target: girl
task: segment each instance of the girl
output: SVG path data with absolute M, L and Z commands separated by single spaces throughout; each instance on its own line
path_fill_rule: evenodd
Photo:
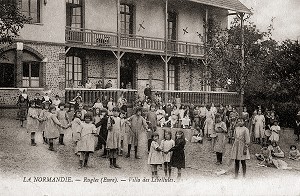
M 216 165 L 222 164 L 222 160 L 223 154 L 225 150 L 226 135 L 227 131 L 226 125 L 225 122 L 222 121 L 222 116 L 218 114 L 216 116 L 215 132 L 216 134 L 216 139 L 214 147 L 214 151 L 216 152 L 217 160 Z
M 128 131 L 128 127 L 129 128 L 126 121 L 126 113 L 125 111 L 121 111 L 120 116 L 121 120 L 121 124 L 120 139 L 120 143 L 119 156 L 122 156 L 123 154 L 124 141 L 125 135 Z
M 182 104 L 179 110 L 179 126 L 181 129 L 182 125 L 182 121 L 185 116 L 184 117 L 185 110 L 185 106 L 183 105 Z
M 121 119 L 119 116 L 119 112 L 120 112 L 119 108 L 115 107 L 112 111 L 113 112 L 113 116 L 108 118 L 108 133 L 107 138 L 106 147 L 108 151 L 108 154 L 110 162 L 110 168 L 115 168 L 119 169 L 120 167 L 116 164 L 116 160 L 118 155 L 118 150 L 120 142 L 119 140 L 120 140 L 121 124 Z
M 190 127 L 191 123 L 190 119 L 188 115 L 187 113 L 181 121 L 183 122 L 181 122 L 183 130 L 184 129 L 186 129 Z
M 291 145 L 290 147 L 289 158 L 293 160 L 300 160 L 300 153 L 296 146 L 295 145 Z
M 243 172 L 243 177 L 247 176 L 246 175 L 246 160 L 251 158 L 250 157 L 248 146 L 250 142 L 250 136 L 248 128 L 247 129 L 244 125 L 244 120 L 241 118 L 239 118 L 237 122 L 237 125 L 234 131 L 234 136 L 235 140 L 232 147 L 231 154 L 231 159 L 234 160 L 235 160 L 235 178 L 239 177 L 238 176 L 240 164 L 241 161 Z
M 164 110 L 163 111 L 163 106 L 161 105 L 159 105 L 159 109 L 156 111 L 157 119 L 157 125 L 163 127 L 164 123 L 165 123 L 165 116 L 166 114 Z
M 186 143 L 185 136 L 184 138 L 184 133 L 181 131 L 177 131 L 179 132 L 176 132 L 175 142 L 175 146 L 170 149 L 169 151 L 166 151 L 163 153 L 168 154 L 169 152 L 173 152 L 172 157 L 171 155 L 170 165 L 173 167 L 177 167 L 178 171 L 178 175 L 177 178 L 180 179 L 181 177 L 181 169 L 184 168 L 185 168 L 185 156 L 184 147 Z
M 59 109 L 59 105 L 61 102 L 60 97 L 57 95 L 56 95 L 54 100 L 53 103 L 54 107 L 55 105 L 57 112 Z
M 82 122 L 81 119 L 81 112 L 77 110 L 76 112 L 75 110 L 74 117 L 71 123 L 72 133 L 72 139 L 74 143 L 74 151 L 76 155 L 78 153 L 77 144 L 77 143 L 79 139 L 79 134 L 78 134 L 80 131 Z
M 46 102 L 51 105 L 52 104 L 52 100 L 50 98 L 47 91 L 46 93 L 45 91 L 45 94 L 42 99 L 42 103 L 46 103 Z
M 249 128 L 251 140 L 254 144 L 256 142 L 255 133 L 255 118 L 257 114 L 257 112 L 258 111 L 254 110 L 250 121 L 250 130 Z
M 28 109 L 28 105 L 29 105 L 27 100 L 24 100 L 26 99 L 22 96 L 20 96 L 18 104 L 19 112 L 18 114 L 20 122 L 21 122 L 21 127 L 23 127 L 24 123 L 25 119 L 26 120 Z
M 147 134 L 148 142 L 148 152 L 150 151 L 150 147 L 151 145 L 152 139 L 151 139 L 153 131 L 154 132 L 156 132 L 157 122 L 157 116 L 155 110 L 155 105 L 151 105 L 150 107 L 150 111 L 146 114 L 146 119 L 149 123 L 148 127 L 150 131 L 149 130 Z
M 215 119 L 214 115 L 213 111 L 212 111 L 210 106 L 207 106 L 208 113 L 207 111 L 206 116 L 206 117 L 204 129 L 204 132 L 207 137 L 210 138 L 212 133 L 213 133 L 214 125 L 214 117 Z
M 106 110 L 105 108 L 101 110 L 100 120 L 96 125 L 97 128 L 100 127 L 98 139 L 98 143 L 96 148 L 101 150 L 104 145 L 104 151 L 102 155 L 101 156 L 102 158 L 106 158 L 107 156 L 106 142 L 107 138 L 108 131 L 107 128 L 108 121 L 107 108 Z
M 265 133 L 264 135 L 265 129 L 264 131 L 265 125 L 265 119 L 264 115 L 263 115 L 261 110 L 258 110 L 258 114 L 256 115 L 254 119 L 255 123 L 254 127 L 255 133 L 256 143 L 260 144 L 264 143 L 264 139 Z
M 294 134 L 297 136 L 296 141 L 299 141 L 300 137 L 299 138 L 300 134 L 300 110 L 299 110 L 296 116 L 294 128 Z
M 87 112 L 84 108 L 84 107 L 83 103 L 80 103 L 78 107 L 78 109 L 81 113 L 81 119 L 82 121 L 86 118 L 83 117 L 87 114 Z
M 58 106 L 59 110 L 57 112 L 57 117 L 58 119 L 61 123 L 63 127 L 70 127 L 70 123 L 69 118 L 66 111 L 64 109 L 65 106 L 64 103 L 60 103 Z M 59 144 L 61 145 L 65 145 L 64 142 L 64 138 L 65 128 L 59 128 L 59 134 L 60 132 L 59 140 Z
M 113 103 L 113 99 L 111 96 L 108 103 L 107 102 L 108 114 L 109 116 L 113 115 L 113 112 L 112 111 L 115 106 L 114 101 Z
M 37 132 L 38 130 L 39 125 L 38 114 L 37 109 L 35 107 L 35 103 L 36 102 L 32 101 L 30 103 L 30 108 L 28 109 L 27 122 L 27 132 L 30 131 L 31 133 L 31 146 L 36 146 L 35 139 L 36 130 Z
M 40 121 L 39 125 L 40 129 L 42 132 L 43 139 L 43 143 L 48 144 L 48 141 L 45 136 L 45 126 L 46 122 L 45 121 L 47 120 L 51 113 L 49 111 L 49 104 L 47 103 L 43 104 L 42 105 L 42 110 L 39 116 L 39 121 Z
M 77 92 L 76 97 L 69 102 L 70 106 L 69 104 L 69 110 L 71 110 L 71 106 L 74 105 L 74 111 L 77 111 L 79 109 L 79 105 L 82 101 L 83 103 L 83 99 L 80 93 L 81 92 Z
M 149 164 L 153 167 L 151 168 L 152 172 L 152 177 L 158 177 L 157 171 L 157 167 L 163 163 L 162 149 L 159 145 L 158 141 L 159 137 L 159 134 L 157 133 L 153 133 L 152 136 L 152 140 L 149 154 L 148 159 L 148 164 Z
M 54 151 L 53 142 L 53 140 L 59 137 L 59 132 L 58 128 L 61 127 L 66 128 L 62 126 L 62 125 L 57 118 L 57 115 L 55 106 L 51 105 L 49 108 L 49 112 L 52 113 L 47 117 L 45 125 L 45 136 L 49 141 L 49 149 L 50 151 Z
M 99 108 L 97 109 L 103 109 L 103 105 L 100 98 L 97 98 L 95 103 L 94 104 L 92 108 L 95 109 Z
M 241 116 L 244 120 L 245 124 L 245 128 L 246 126 L 249 130 L 250 124 L 250 117 L 248 111 L 247 113 L 247 108 L 245 107 L 243 107 L 243 111 Z
M 177 123 L 178 121 L 179 112 L 176 105 L 175 106 L 174 104 L 173 109 L 171 113 L 171 115 L 168 120 L 168 121 L 167 121 L 163 124 L 168 124 L 166 123 L 170 122 L 171 125 L 170 125 L 172 129 Z
M 270 138 L 269 138 L 272 143 L 274 143 L 278 144 L 279 140 L 279 134 L 280 130 L 281 130 L 279 125 L 278 124 L 277 120 L 275 120 L 273 125 L 271 126 L 270 131 L 271 129 L 271 134 Z
M 171 131 L 167 131 L 167 133 L 164 129 L 164 140 L 161 141 L 161 148 L 164 153 L 163 154 L 163 158 L 164 166 L 165 177 L 167 177 L 167 175 L 170 179 L 171 175 L 171 167 L 170 162 L 172 154 L 172 152 L 169 152 L 168 151 L 173 147 L 175 146 L 175 144 L 174 140 L 170 139 L 172 138 L 172 134 Z M 168 152 L 167 154 L 165 152 Z M 169 172 L 169 176 L 168 174 Z
M 229 143 L 232 143 L 234 130 L 235 130 L 236 123 L 238 118 L 239 118 L 239 114 L 237 113 L 236 108 L 235 109 L 233 106 L 232 111 L 229 115 L 229 122 L 230 126 L 228 132 L 229 139 Z
M 77 143 L 77 148 L 79 153 L 80 151 L 79 169 L 81 169 L 83 167 L 87 167 L 88 160 L 89 156 L 89 154 L 94 152 L 95 148 L 94 135 L 95 135 L 97 130 L 94 124 L 92 124 L 93 118 L 91 113 L 87 113 L 84 118 L 84 124 L 83 122 L 80 126 L 80 129 L 77 130 L 79 135 L 79 139 Z

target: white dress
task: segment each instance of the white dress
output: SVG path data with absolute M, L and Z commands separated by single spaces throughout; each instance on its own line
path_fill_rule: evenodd
M 273 125 L 271 127 L 271 135 L 269 139 L 271 140 L 269 141 L 273 141 L 278 142 L 279 140 L 279 136 L 280 126 L 276 125 L 277 126 Z
M 163 162 L 170 162 L 171 157 L 172 153 L 173 152 L 168 152 L 168 154 L 163 153 L 167 151 L 169 151 L 173 146 L 174 148 L 175 144 L 174 140 L 170 139 L 171 140 L 162 140 L 161 143 L 161 147 L 163 154 Z

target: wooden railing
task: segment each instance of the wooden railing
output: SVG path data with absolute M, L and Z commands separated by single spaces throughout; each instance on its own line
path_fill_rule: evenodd
M 121 34 L 120 38 L 120 42 L 118 42 L 118 34 L 114 32 L 109 32 L 93 30 L 80 28 L 66 27 L 66 34 L 65 38 L 67 43 L 71 43 L 83 45 L 87 46 L 91 46 L 103 48 L 118 48 L 118 43 L 120 43 L 120 48 L 123 50 L 132 50 L 139 51 L 152 52 L 161 54 L 165 53 L 167 47 L 167 52 L 172 55 L 193 56 L 204 56 L 204 47 L 203 43 L 197 43 L 185 42 L 174 40 L 169 41 L 166 48 L 165 40 L 162 38 L 148 37 L 144 36 L 134 35 Z
M 131 106 L 135 98 L 136 93 L 137 91 L 136 90 L 122 89 L 95 89 L 77 88 L 66 88 L 65 91 L 65 100 L 67 104 L 69 102 L 76 97 L 77 93 L 80 93 L 82 97 L 85 104 L 89 106 L 93 105 L 97 98 L 100 98 L 102 101 L 106 95 L 108 100 L 111 96 L 112 97 L 114 102 L 117 102 L 118 99 L 123 92 L 124 99 L 125 97 L 127 101 L 129 106 Z
M 181 99 L 181 103 L 184 104 L 191 104 L 198 105 L 214 103 L 216 105 L 222 104 L 225 105 L 231 105 L 236 106 L 239 104 L 240 100 L 240 96 L 238 93 L 234 92 L 225 92 L 205 91 L 175 91 L 161 90 L 157 90 L 152 93 L 157 93 L 161 96 L 163 101 L 167 101 L 176 98 L 178 95 Z

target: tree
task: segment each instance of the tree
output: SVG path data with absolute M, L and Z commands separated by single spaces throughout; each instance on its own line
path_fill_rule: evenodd
M 241 32 L 240 19 L 237 15 L 234 19 L 229 29 L 221 29 L 219 24 L 212 18 L 209 23 L 209 32 L 208 45 L 205 64 L 206 64 L 211 73 L 211 81 L 213 86 L 224 88 L 234 91 L 241 91 L 241 89 L 250 90 L 261 88 L 263 86 L 256 86 L 260 83 L 263 83 L 263 72 L 262 72 L 264 64 L 270 59 L 273 53 L 274 47 L 276 48 L 277 42 L 271 39 L 272 25 L 270 25 L 268 32 L 262 32 L 257 29 L 256 25 L 249 20 L 251 16 L 249 15 L 244 20 L 244 32 L 245 66 L 243 71 L 241 68 L 241 51 L 240 47 L 241 43 Z M 242 82 L 241 78 L 244 78 L 244 82 Z
M 13 39 L 20 34 L 19 33 L 20 29 L 24 27 L 24 24 L 29 22 L 30 18 L 27 17 L 22 14 L 20 9 L 17 5 L 16 3 L 11 3 L 14 1 L 8 1 L 0 0 L 0 41 L 2 44 L 5 43 L 12 43 Z

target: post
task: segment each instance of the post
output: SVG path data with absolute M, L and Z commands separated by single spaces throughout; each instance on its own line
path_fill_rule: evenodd
M 117 32 L 118 36 L 117 43 L 118 47 L 117 54 L 117 88 L 120 88 L 120 68 L 121 64 L 120 49 L 121 40 L 120 23 L 120 0 L 117 0 Z
M 167 83 L 168 79 L 168 0 L 166 0 L 165 9 L 165 65 L 164 72 L 165 70 L 164 74 L 165 78 L 164 83 L 165 86 L 164 87 L 165 90 L 168 90 L 168 81 Z
M 243 108 L 244 102 L 244 85 L 245 81 L 244 76 L 245 58 L 244 43 L 244 13 L 240 13 L 241 25 L 241 81 L 240 98 L 240 108 L 241 110 L 240 109 L 241 113 Z

